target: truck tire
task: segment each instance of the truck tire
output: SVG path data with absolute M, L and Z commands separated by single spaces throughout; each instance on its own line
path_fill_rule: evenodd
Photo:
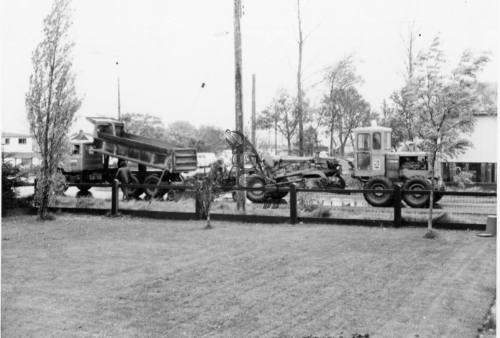
M 279 192 L 271 192 L 267 194 L 266 193 L 266 197 L 270 196 L 273 200 L 280 200 L 285 197 L 288 193 L 287 191 L 281 191 Z M 276 181 L 279 183 L 283 183 L 289 181 L 285 178 L 283 178 Z M 286 187 L 283 185 L 281 185 L 281 187 Z M 289 187 L 289 185 L 286 186 Z
M 247 178 L 246 183 L 246 187 L 253 188 L 264 188 L 265 186 L 265 182 L 263 178 L 259 176 L 255 175 L 252 175 Z M 247 198 L 254 203 L 262 203 L 265 201 L 266 197 L 265 191 L 261 191 L 255 190 L 257 191 L 247 191 Z
M 144 192 L 142 188 L 127 188 L 127 192 L 128 196 L 138 199 L 140 195 Z M 132 174 L 131 176 L 131 180 L 130 184 L 140 184 L 140 182 L 136 175 Z
M 366 201 L 371 205 L 375 207 L 380 207 L 389 206 L 393 204 L 393 192 L 364 192 L 363 194 Z M 368 180 L 364 186 L 364 189 L 377 190 L 393 190 L 393 183 L 387 178 L 383 176 L 376 176 Z
M 429 206 L 430 195 L 426 194 L 418 193 L 418 191 L 431 190 L 431 185 L 430 181 L 426 178 L 421 176 L 416 176 L 408 179 L 403 185 L 402 189 L 406 191 L 415 191 L 415 193 L 403 193 L 403 199 L 408 206 L 415 208 L 423 208 Z M 440 196 L 436 201 L 440 199 Z
M 160 199 L 162 198 L 166 191 L 158 188 L 146 188 L 145 190 L 146 196 L 147 194 L 146 198 L 149 199 L 153 198 Z M 153 174 L 146 177 L 144 181 L 144 184 L 153 185 L 158 185 L 158 184 L 160 177 L 157 175 Z

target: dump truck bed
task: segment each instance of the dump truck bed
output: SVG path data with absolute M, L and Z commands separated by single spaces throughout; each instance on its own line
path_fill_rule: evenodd
M 189 172 L 197 169 L 197 162 L 196 149 L 192 148 L 182 148 L 174 147 L 162 141 L 133 134 L 123 131 L 123 123 L 119 121 L 111 119 L 101 120 L 94 122 L 96 119 L 88 119 L 96 125 L 94 145 L 95 152 L 144 165 L 146 166 L 168 171 L 174 173 Z

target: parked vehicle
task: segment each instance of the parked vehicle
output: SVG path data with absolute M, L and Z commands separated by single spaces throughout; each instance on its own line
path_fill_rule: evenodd
M 169 184 L 182 183 L 183 179 L 182 173 L 197 170 L 197 161 L 196 148 L 177 148 L 158 140 L 128 133 L 124 129 L 124 123 L 116 119 L 108 118 L 93 117 L 87 119 L 94 124 L 93 139 L 75 137 L 72 141 L 72 152 L 61 169 L 68 183 L 76 183 L 95 184 L 112 182 L 116 174 L 117 168 L 110 165 L 110 158 L 127 161 L 137 166 L 137 170 L 132 172 L 133 183 L 156 184 L 158 188 L 142 190 L 138 188 L 129 190 L 129 195 L 138 197 L 144 192 L 150 197 L 162 197 L 167 191 L 161 188 L 160 182 L 164 182 Z M 76 185 L 82 191 L 89 190 L 90 185 Z
M 253 145 L 241 132 L 226 130 L 225 135 L 225 139 L 233 151 L 233 155 L 242 154 L 248 162 L 252 163 L 252 171 L 245 168 L 244 175 L 245 179 L 240 181 L 243 186 L 251 188 L 259 188 L 267 186 L 277 187 L 290 185 L 292 183 L 302 186 L 343 189 L 345 188 L 345 181 L 341 176 L 342 168 L 336 159 L 332 158 L 306 157 L 277 157 L 269 155 L 260 156 Z M 247 191 L 247 198 L 253 202 L 263 202 L 269 197 L 276 199 L 286 196 L 287 192 L 280 191 L 280 192 L 265 193 L 262 191 L 253 190 L 255 191 Z M 233 156 L 233 168 L 237 168 L 236 156 Z M 236 182 L 235 177 L 232 182 Z
M 444 184 L 439 176 L 433 177 L 429 166 L 430 154 L 423 152 L 391 152 L 391 135 L 392 129 L 378 126 L 353 129 L 353 134 L 355 142 L 354 151 L 354 159 L 352 167 L 352 177 L 362 181 L 365 189 L 376 190 L 392 190 L 396 184 L 404 190 L 414 191 L 414 193 L 402 195 L 404 200 L 408 206 L 419 208 L 429 206 L 430 195 L 418 192 L 424 190 L 431 190 L 432 186 L 431 180 L 435 181 L 434 203 L 438 202 L 443 196 L 439 193 L 445 190 Z M 364 196 L 367 202 L 373 206 L 379 207 L 393 205 L 393 192 L 365 192 Z

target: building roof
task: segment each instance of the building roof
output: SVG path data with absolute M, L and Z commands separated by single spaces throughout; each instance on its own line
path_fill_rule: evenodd
M 4 152 L 4 154 L 3 154 L 6 159 L 10 158 L 21 159 L 38 158 L 39 157 L 37 153 L 33 152 Z
M 19 133 L 11 132 L 3 132 L 2 130 L 1 136 L 4 137 L 16 137 L 29 138 L 33 137 L 32 135 L 28 134 Z
M 96 125 L 111 125 L 109 124 L 122 125 L 123 127 L 124 123 L 123 122 L 113 118 L 107 117 L 87 117 L 86 119 Z
M 387 127 L 379 126 L 371 126 L 367 127 L 362 127 L 356 128 L 351 131 L 356 132 L 373 132 L 377 131 L 390 132 L 392 131 L 392 129 Z
M 94 139 L 92 135 L 88 133 L 86 133 L 81 130 L 79 131 L 81 132 L 71 135 L 70 138 L 70 142 L 73 143 L 93 143 Z

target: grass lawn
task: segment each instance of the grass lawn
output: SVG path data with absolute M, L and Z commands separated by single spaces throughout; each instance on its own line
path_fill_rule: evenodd
M 133 218 L 109 218 L 62 214 L 55 221 L 39 223 L 31 216 L 4 217 L 2 224 L 2 336 L 7 337 L 185 337 L 205 337 L 348 336 L 368 333 L 372 337 L 474 337 L 495 296 L 496 238 L 479 238 L 473 232 L 439 231 L 440 236 L 435 240 L 423 239 L 424 229 L 391 229 L 337 226 L 254 225 L 216 221 L 212 230 L 203 230 L 204 222 L 164 221 Z

